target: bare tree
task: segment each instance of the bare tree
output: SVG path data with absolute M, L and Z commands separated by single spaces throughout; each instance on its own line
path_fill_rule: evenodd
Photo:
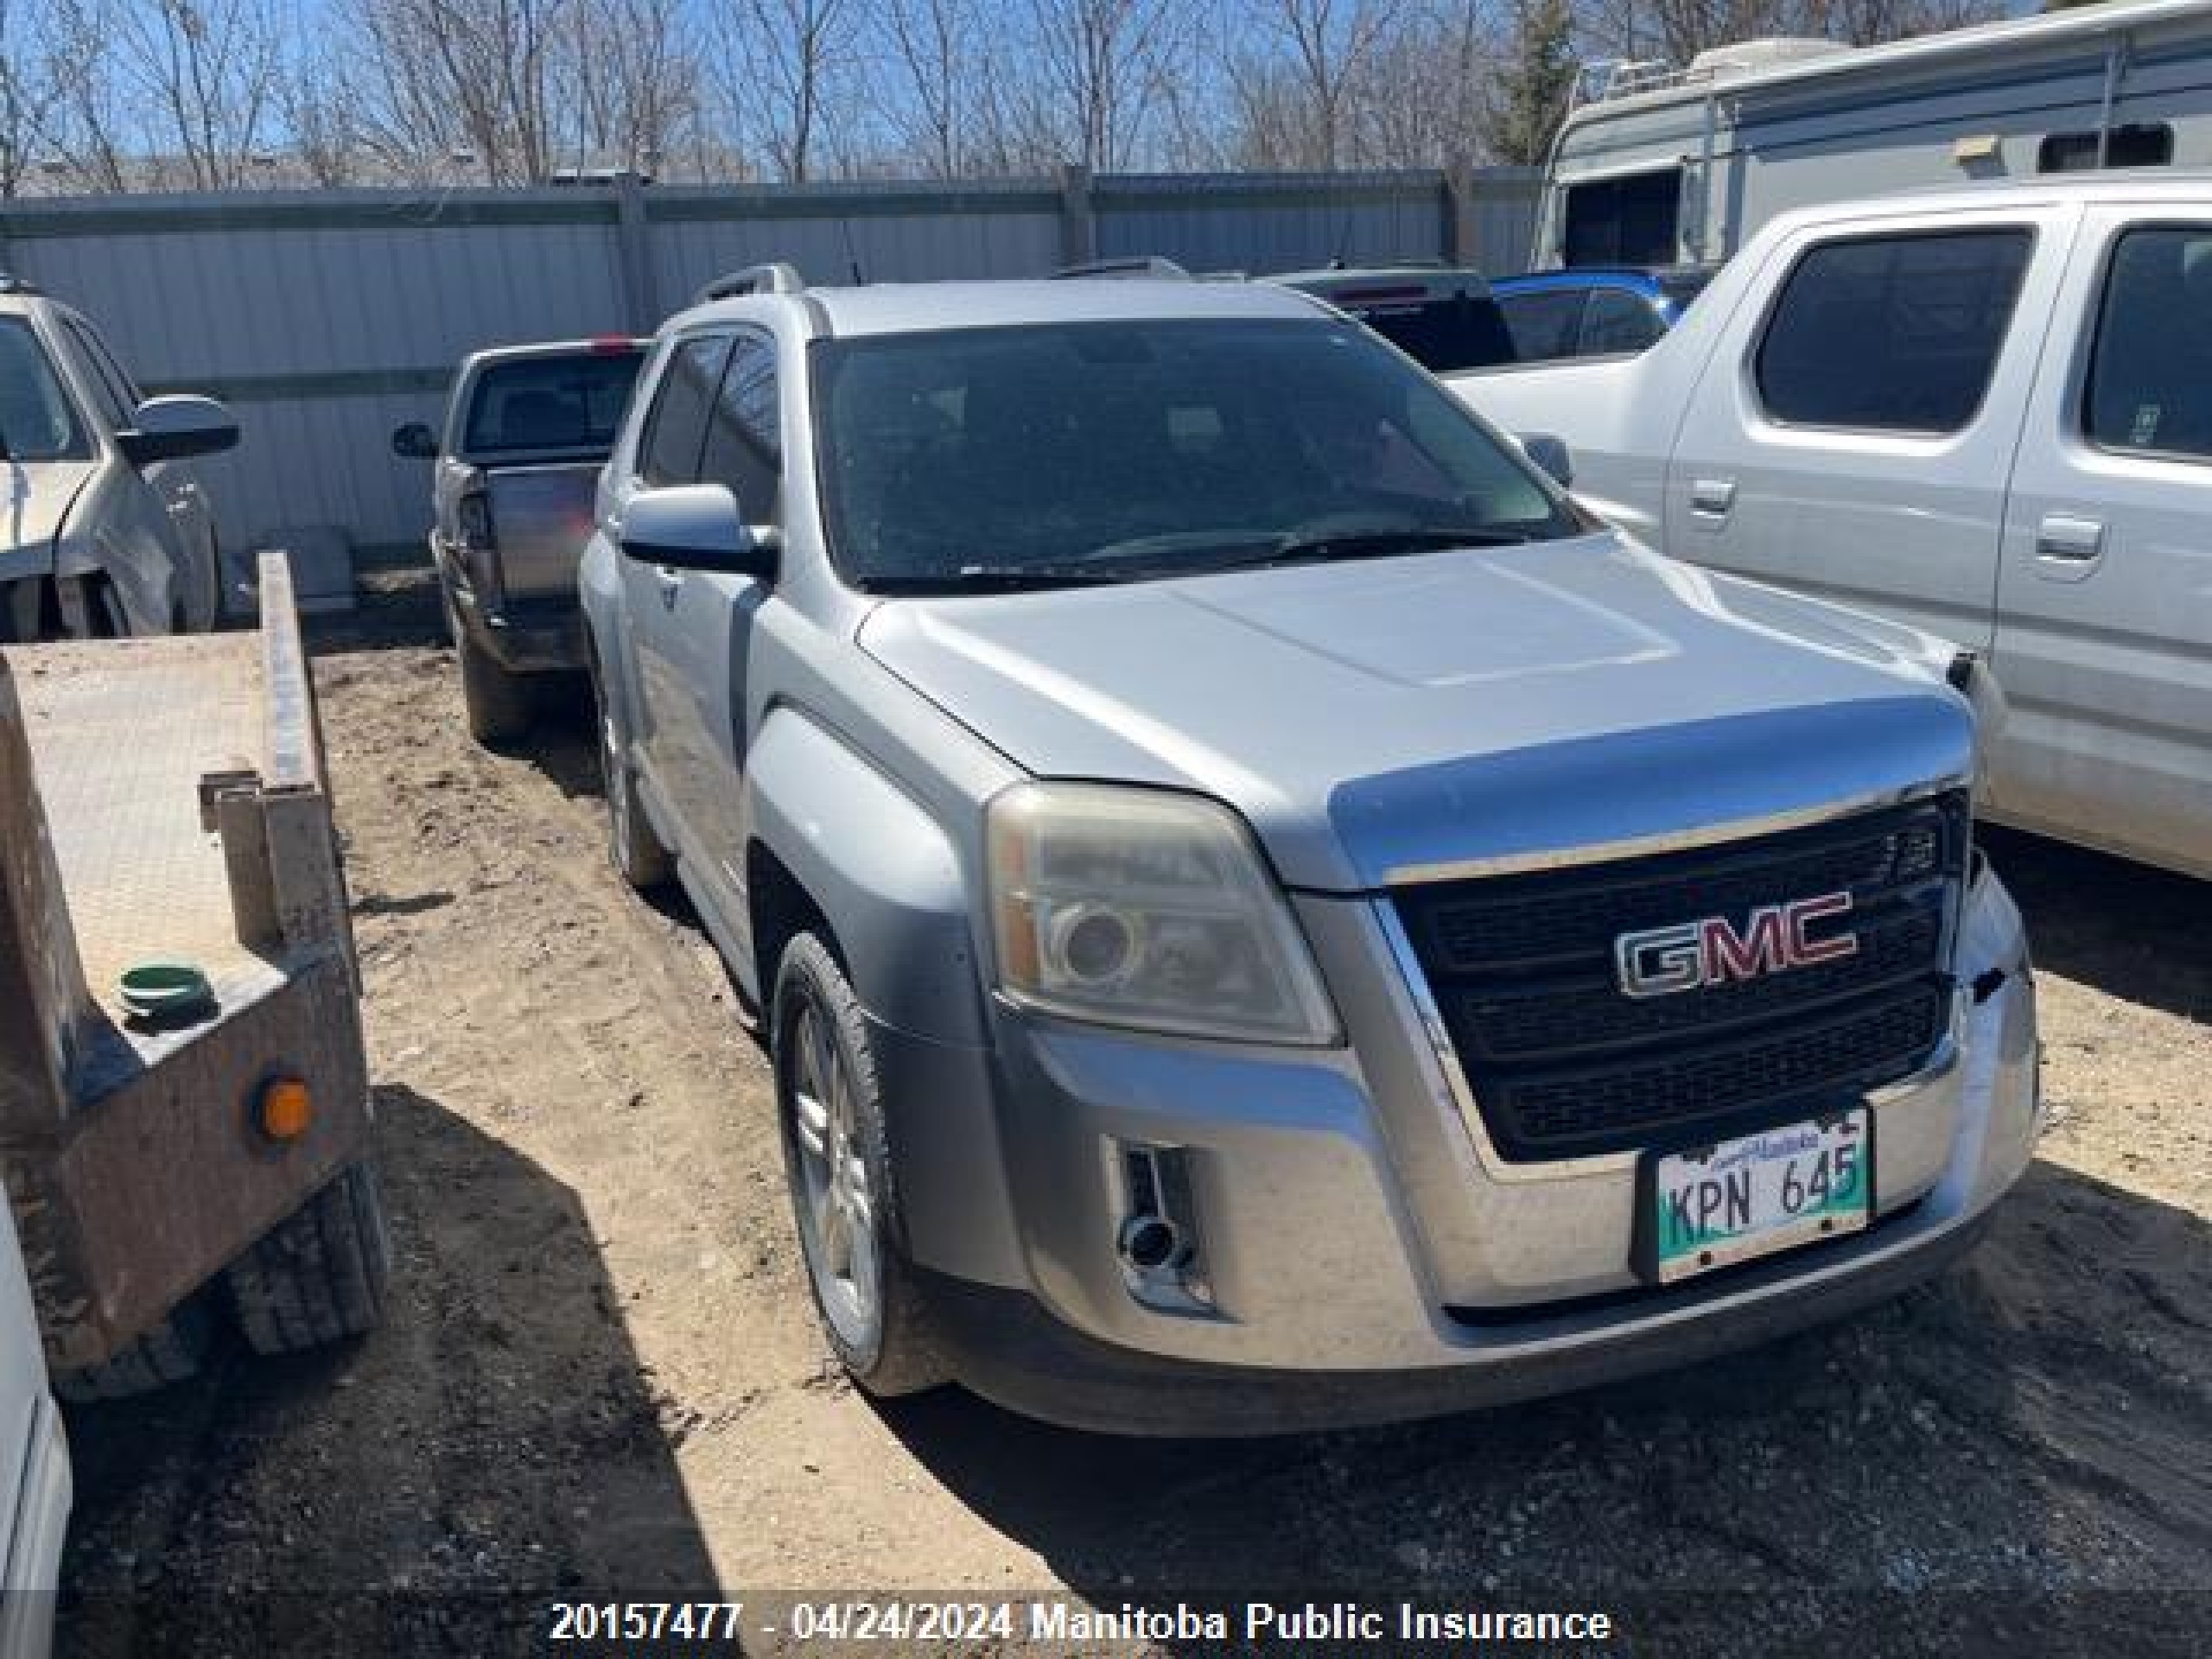
M 1160 102 L 1182 41 L 1182 9 L 1171 0 L 1030 0 L 1028 52 L 1033 53 L 1039 74 L 1012 111 L 1030 147 L 1046 145 L 1056 158 L 1101 172 L 1128 167 L 1140 154 L 1149 118 Z
M 893 118 L 906 147 L 929 176 L 950 180 L 974 169 L 969 134 L 976 109 L 976 86 L 985 63 L 975 0 L 888 0 L 884 17 L 891 49 L 887 60 L 893 105 L 900 112 Z
M 683 0 L 578 0 L 571 15 L 571 98 L 564 139 L 578 166 L 613 166 L 650 175 L 661 173 L 702 111 L 701 60 Z
M 20 195 L 39 155 L 59 93 L 54 63 L 45 42 L 51 21 L 35 0 L 0 0 L 0 198 Z
M 61 177 L 78 189 L 92 194 L 120 193 L 130 188 L 126 158 L 126 101 L 118 90 L 111 55 L 108 0 L 56 0 L 50 22 L 54 100 L 48 114 L 47 128 Z
M 366 0 L 359 16 L 358 84 L 365 94 L 360 113 L 364 137 L 389 166 L 408 175 L 429 177 L 446 165 L 461 165 L 494 185 L 542 182 L 556 166 L 553 124 L 563 52 L 574 41 L 566 22 L 574 0 Z
M 851 134 L 836 118 L 850 113 L 842 96 L 853 54 L 850 0 L 728 0 L 729 32 L 738 45 L 728 60 L 736 73 L 724 84 L 734 125 L 747 142 L 766 153 L 775 175 L 788 182 L 804 182 L 818 175 L 830 141 L 845 142 Z
M 264 0 L 138 0 L 111 8 L 107 21 L 114 44 L 113 63 L 159 167 L 175 169 L 183 182 L 201 191 L 236 188 L 247 181 L 272 124 L 279 90 L 280 45 L 274 17 Z
M 1260 165 L 1327 170 L 1351 162 L 1371 89 L 1367 71 L 1402 13 L 1400 0 L 1267 0 L 1258 9 L 1257 45 L 1248 51 L 1236 81 L 1240 116 L 1249 131 L 1242 148 Z

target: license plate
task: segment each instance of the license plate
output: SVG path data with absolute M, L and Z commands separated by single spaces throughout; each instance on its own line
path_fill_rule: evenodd
M 1863 1230 L 1871 1213 L 1871 1165 L 1867 1111 L 1860 1106 L 1834 1115 L 1656 1159 L 1648 1190 L 1655 1277 L 1669 1283 L 1822 1238 Z

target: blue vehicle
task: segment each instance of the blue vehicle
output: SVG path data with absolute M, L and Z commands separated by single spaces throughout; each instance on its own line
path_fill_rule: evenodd
M 1712 277 L 1713 266 L 1684 266 L 1652 269 L 1581 267 L 1496 279 L 1491 288 L 1513 341 L 1515 362 L 1522 364 L 1578 357 L 1630 354 L 1644 350 L 1667 334 Z

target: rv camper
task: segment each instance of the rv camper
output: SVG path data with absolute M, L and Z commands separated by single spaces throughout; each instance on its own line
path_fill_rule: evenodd
M 1817 40 L 1768 40 L 1703 52 L 1684 70 L 1635 63 L 1608 66 L 1563 126 L 1548 173 L 1531 266 L 1656 265 L 1721 261 L 1772 216 L 1800 207 L 1917 187 L 2090 168 L 2212 165 L 2212 0 L 2119 0 L 2110 3 L 1863 48 Z

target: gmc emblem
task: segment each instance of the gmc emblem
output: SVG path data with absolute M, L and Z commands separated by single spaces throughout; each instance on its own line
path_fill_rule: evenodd
M 1707 985 L 1748 980 L 1789 969 L 1848 957 L 1858 951 L 1856 934 L 1846 931 L 1815 939 L 1810 934 L 1815 923 L 1850 912 L 1853 901 L 1848 891 L 1753 909 L 1741 933 L 1726 916 L 1618 935 L 1614 945 L 1618 980 L 1623 994 L 1637 999 L 1686 992 Z

